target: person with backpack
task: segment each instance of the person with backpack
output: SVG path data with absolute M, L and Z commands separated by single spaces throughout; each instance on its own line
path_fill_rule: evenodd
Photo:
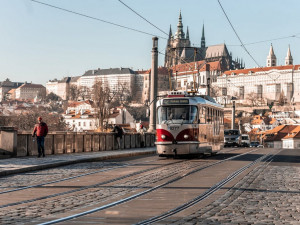
M 114 125 L 114 128 L 112 132 L 115 133 L 115 137 L 117 141 L 118 145 L 118 149 L 121 149 L 121 140 L 124 133 L 122 127 L 121 129 L 118 125 Z
M 38 157 L 42 157 L 41 156 L 45 157 L 45 151 L 44 144 L 45 138 L 48 132 L 48 127 L 46 123 L 42 121 L 42 118 L 40 117 L 38 117 L 38 122 L 35 126 L 32 135 L 32 137 L 37 137 L 38 153 Z

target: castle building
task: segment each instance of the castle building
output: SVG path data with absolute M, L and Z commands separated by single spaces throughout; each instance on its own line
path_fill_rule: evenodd
M 1 82 L 0 83 L 0 102 L 4 101 L 4 99 L 5 101 L 7 96 L 10 96 L 10 93 L 7 93 L 13 89 L 15 90 L 17 88 L 24 84 L 25 83 L 19 82 L 14 82 L 10 81 L 7 77 L 7 79 Z
M 169 36 L 165 53 L 165 67 L 170 68 L 175 66 L 181 64 L 200 61 L 211 62 L 219 61 L 221 65 L 221 69 L 223 72 L 227 70 L 234 69 L 241 69 L 245 67 L 245 65 L 242 59 L 233 60 L 232 55 L 228 50 L 226 44 L 221 44 L 209 46 L 206 46 L 204 27 L 203 24 L 202 31 L 202 35 L 200 45 L 200 47 L 195 47 L 191 45 L 189 30 L 187 26 L 186 35 L 183 29 L 182 16 L 180 11 L 179 17 L 179 21 L 177 27 L 177 31 L 173 37 L 171 26 L 170 27 Z
M 43 85 L 39 84 L 34 84 L 25 82 L 24 84 L 19 87 L 15 90 L 15 98 L 19 100 L 32 100 L 36 98 L 36 97 L 40 98 L 44 98 L 46 95 L 46 89 Z
M 274 53 L 273 46 L 271 45 L 269 53 L 266 60 L 267 63 L 266 67 L 232 70 L 225 71 L 221 76 L 218 76 L 212 87 L 217 92 L 217 101 L 222 104 L 228 103 L 232 97 L 237 97 L 237 103 L 247 104 L 255 106 L 258 105 L 265 105 L 269 102 L 276 102 L 283 101 L 286 103 L 293 103 L 300 102 L 300 65 L 293 65 L 293 59 L 291 53 L 290 47 L 288 47 L 287 55 L 283 66 L 277 66 L 276 57 Z

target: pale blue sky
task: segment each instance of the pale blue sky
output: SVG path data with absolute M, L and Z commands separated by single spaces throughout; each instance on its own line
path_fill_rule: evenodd
M 86 70 L 98 68 L 129 67 L 135 69 L 149 69 L 151 65 L 151 57 L 152 37 L 61 11 L 38 4 L 28 0 L 0 0 L 0 81 L 9 78 L 13 81 L 25 81 L 44 84 L 50 79 L 82 75 Z M 289 43 L 291 47 L 294 64 L 300 64 L 300 0 L 220 0 L 223 6 L 237 31 L 244 43 L 248 43 L 278 38 L 297 34 L 298 37 L 270 41 L 246 46 L 260 65 L 265 66 L 266 57 L 272 41 L 279 64 L 283 64 Z M 175 34 L 180 9 L 183 19 L 184 30 L 189 26 L 190 40 L 196 45 L 200 45 L 202 25 L 204 21 L 205 26 L 206 44 L 210 45 L 219 44 L 225 42 L 228 48 L 233 54 L 233 58 L 240 57 L 245 61 L 247 68 L 255 67 L 255 64 L 241 47 L 231 45 L 239 45 L 239 41 L 234 34 L 219 5 L 217 0 L 122 0 L 168 34 L 170 23 Z M 40 0 L 47 3 L 122 25 L 130 27 L 164 37 L 168 37 L 137 16 L 117 0 Z M 159 38 L 159 51 L 164 52 L 166 45 L 166 40 Z M 164 55 L 159 55 L 159 64 L 163 65 Z

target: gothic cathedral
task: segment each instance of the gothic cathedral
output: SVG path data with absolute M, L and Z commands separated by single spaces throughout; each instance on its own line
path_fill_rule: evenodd
M 177 27 L 177 31 L 173 37 L 171 26 L 170 27 L 169 36 L 166 49 L 165 56 L 165 67 L 171 68 L 179 64 L 188 63 L 198 61 L 203 61 L 207 62 L 220 61 L 221 63 L 221 70 L 223 71 L 237 69 L 241 69 L 245 68 L 245 65 L 241 59 L 232 60 L 232 54 L 228 52 L 227 48 L 225 44 L 214 45 L 210 46 L 206 46 L 205 40 L 204 29 L 204 24 L 202 30 L 202 35 L 201 40 L 200 47 L 195 47 L 191 46 L 188 26 L 185 34 L 183 30 L 183 26 L 181 13 L 180 11 L 179 17 L 179 21 Z

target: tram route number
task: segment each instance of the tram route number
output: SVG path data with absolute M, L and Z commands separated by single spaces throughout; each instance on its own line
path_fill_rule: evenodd
M 175 126 L 170 127 L 170 130 L 175 130 L 173 131 L 179 130 L 179 127 Z

